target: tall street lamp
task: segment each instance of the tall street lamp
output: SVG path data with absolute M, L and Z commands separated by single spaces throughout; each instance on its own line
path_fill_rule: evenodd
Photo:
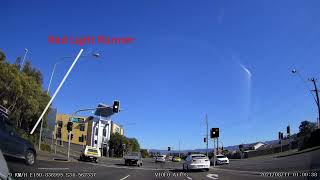
M 25 53 L 24 56 L 22 60 L 22 61 L 20 68 L 20 72 L 22 70 L 25 59 L 28 52 L 28 49 L 26 48 L 24 49 Z
M 52 82 L 56 67 L 57 64 L 67 59 L 70 60 L 67 58 L 73 58 L 71 57 L 63 57 L 55 63 L 52 71 L 50 79 L 47 90 L 47 94 L 49 95 L 50 87 Z M 43 120 L 42 118 L 40 127 L 39 140 L 39 150 L 41 150 L 41 140 L 42 136 L 43 124 Z M 101 57 L 100 56 L 100 53 L 94 53 L 87 55 L 83 55 L 79 57 L 92 57 L 90 56 L 97 58 Z M 54 135 L 55 132 L 53 132 L 53 137 L 52 137 L 53 139 Z M 55 129 L 53 130 L 55 131 Z

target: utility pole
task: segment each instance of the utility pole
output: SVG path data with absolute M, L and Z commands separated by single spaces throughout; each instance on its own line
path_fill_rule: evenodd
M 320 118 L 320 106 L 319 99 L 318 90 L 316 85 L 316 81 L 318 81 L 314 78 L 311 79 L 311 80 L 313 83 L 315 89 L 311 91 L 315 91 L 316 95 L 316 101 L 318 109 L 318 113 L 317 124 L 318 128 L 320 128 L 320 124 L 319 126 L 320 122 L 319 124 Z
M 206 154 L 208 158 L 208 117 L 206 113 Z

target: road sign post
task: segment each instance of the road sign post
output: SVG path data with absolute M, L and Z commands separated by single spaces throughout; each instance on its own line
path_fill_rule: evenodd
M 214 162 L 213 163 L 214 168 L 216 164 L 216 151 L 215 142 L 215 138 L 213 138 L 214 149 L 213 158 Z

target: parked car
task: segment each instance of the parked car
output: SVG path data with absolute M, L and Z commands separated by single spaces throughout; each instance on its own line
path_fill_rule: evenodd
M 183 170 L 186 171 L 198 169 L 203 169 L 207 171 L 209 171 L 210 166 L 210 162 L 207 156 L 203 154 L 192 154 L 188 156 L 183 164 Z
M 142 159 L 141 157 L 141 153 L 139 152 L 131 152 L 127 153 L 124 157 L 125 165 L 137 165 L 139 167 L 143 165 Z
M 11 176 L 9 170 L 5 159 L 2 153 L 1 148 L 0 151 L 0 179 L 3 180 L 11 180 Z
M 181 160 L 181 158 L 177 156 L 175 157 L 173 157 L 172 161 L 175 162 L 180 162 Z
M 157 155 L 155 158 L 155 162 L 165 162 L 166 160 L 165 161 L 166 155 Z
M 101 154 L 99 149 L 95 147 L 90 146 L 86 146 L 85 148 L 80 155 L 80 160 L 83 161 L 91 161 L 89 162 L 95 161 L 93 162 L 97 163 L 99 157 L 101 157 Z
M 220 165 L 225 164 L 229 164 L 229 159 L 225 156 L 222 154 L 220 154 L 216 156 L 216 164 Z M 212 165 L 214 161 L 214 157 L 212 157 L 210 162 L 211 162 Z
M 170 161 L 174 160 L 173 159 L 173 156 L 169 156 L 166 158 Z
M 36 161 L 36 150 L 33 144 L 18 135 L 15 130 L 10 124 L 8 120 L 6 115 L 1 111 L 0 114 L 0 148 L 2 151 L 3 155 L 21 159 L 24 159 L 26 164 L 31 165 L 33 165 Z

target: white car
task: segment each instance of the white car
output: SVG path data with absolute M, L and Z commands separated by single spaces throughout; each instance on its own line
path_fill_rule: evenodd
M 165 161 L 166 155 L 157 155 L 155 158 L 155 162 L 165 162 L 166 160 Z
M 0 149 L 0 179 L 3 180 L 1 179 L 6 180 L 10 180 L 12 179 L 10 173 L 5 159 Z
M 225 156 L 221 154 L 220 154 L 216 156 L 216 164 L 220 165 L 225 164 L 229 164 L 229 159 Z M 214 158 L 211 159 L 211 164 L 213 164 L 214 160 Z
M 210 162 L 208 157 L 206 155 L 202 154 L 192 154 L 188 156 L 183 164 L 183 170 L 185 171 L 199 169 L 203 169 L 207 171 L 209 171 L 210 166 Z

